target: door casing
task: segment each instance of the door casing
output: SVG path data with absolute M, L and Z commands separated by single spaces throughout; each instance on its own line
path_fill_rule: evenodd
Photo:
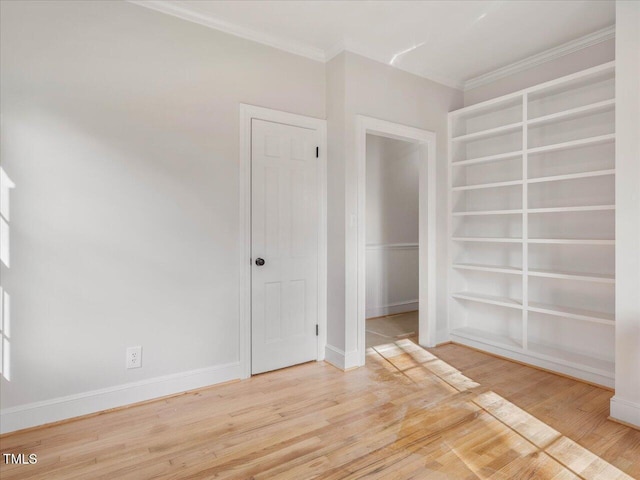
M 365 293 L 366 263 L 366 135 L 371 134 L 418 144 L 420 157 L 419 166 L 419 344 L 424 347 L 432 347 L 436 345 L 436 290 L 436 269 L 437 265 L 436 248 L 436 133 L 363 115 L 356 115 L 355 149 L 357 202 L 355 215 L 357 231 L 356 235 L 346 239 L 346 251 L 356 250 L 357 254 L 355 260 L 347 265 L 347 276 L 345 296 L 347 305 L 345 315 L 347 328 L 356 332 L 356 350 L 345 355 L 345 369 L 365 365 L 366 313 Z
M 326 120 L 240 103 L 240 143 L 239 147 L 240 157 L 239 214 L 240 218 L 239 233 L 239 261 L 241 266 L 239 282 L 239 351 L 240 367 L 242 378 L 249 378 L 251 374 L 251 205 L 251 143 L 252 133 L 251 128 L 252 120 L 256 119 L 311 129 L 318 132 L 319 144 L 319 157 L 317 157 L 319 204 L 318 253 L 318 320 L 319 332 L 318 337 L 317 360 L 324 360 L 326 340 L 327 265 L 327 178 L 326 174 L 327 160 L 327 143 Z

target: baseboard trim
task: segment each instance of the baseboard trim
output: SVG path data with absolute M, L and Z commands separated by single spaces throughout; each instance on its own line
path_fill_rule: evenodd
M 496 356 L 528 366 L 586 383 L 602 388 L 613 391 L 614 385 L 614 379 L 611 377 L 558 363 L 553 361 L 535 357 L 512 350 L 503 348 L 490 344 L 460 336 L 452 332 L 451 337 L 453 343 L 473 348 L 479 351 Z
M 613 396 L 610 401 L 610 416 L 612 420 L 616 421 L 640 430 L 640 404 L 621 398 L 617 395 Z
M 359 356 L 357 351 L 345 352 L 343 350 L 330 345 L 326 345 L 325 350 L 325 361 L 344 371 L 359 367 Z
M 375 318 L 385 316 L 414 311 L 419 310 L 419 304 L 418 300 L 408 300 L 410 301 L 397 302 L 379 306 L 371 307 L 366 307 L 366 311 L 365 314 L 367 319 Z
M 61 421 L 123 406 L 217 384 L 241 378 L 240 362 L 226 364 L 173 374 L 82 393 L 13 407 L 0 410 L 0 434 L 7 433 Z
M 339 369 L 344 370 L 345 361 L 344 360 L 344 351 L 342 350 L 327 344 L 325 347 L 325 361 L 329 363 Z

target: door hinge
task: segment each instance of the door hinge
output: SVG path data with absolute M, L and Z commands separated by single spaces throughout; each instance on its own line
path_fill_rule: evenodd
M 316 324 L 316 336 L 320 335 L 319 334 L 319 326 L 320 325 Z
M 316 150 L 316 158 L 319 158 L 319 148 L 317 145 Z

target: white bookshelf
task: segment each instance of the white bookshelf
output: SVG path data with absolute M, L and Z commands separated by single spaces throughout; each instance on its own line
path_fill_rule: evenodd
M 451 339 L 460 343 L 607 386 L 613 386 L 614 372 L 615 217 L 614 166 L 615 115 L 614 66 L 613 62 L 449 113 L 450 225 L 449 266 L 449 328 Z

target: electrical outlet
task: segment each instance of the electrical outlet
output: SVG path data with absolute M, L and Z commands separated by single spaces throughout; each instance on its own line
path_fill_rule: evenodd
M 126 368 L 128 369 L 137 368 L 141 368 L 142 352 L 142 346 L 136 346 L 127 348 L 126 353 Z

